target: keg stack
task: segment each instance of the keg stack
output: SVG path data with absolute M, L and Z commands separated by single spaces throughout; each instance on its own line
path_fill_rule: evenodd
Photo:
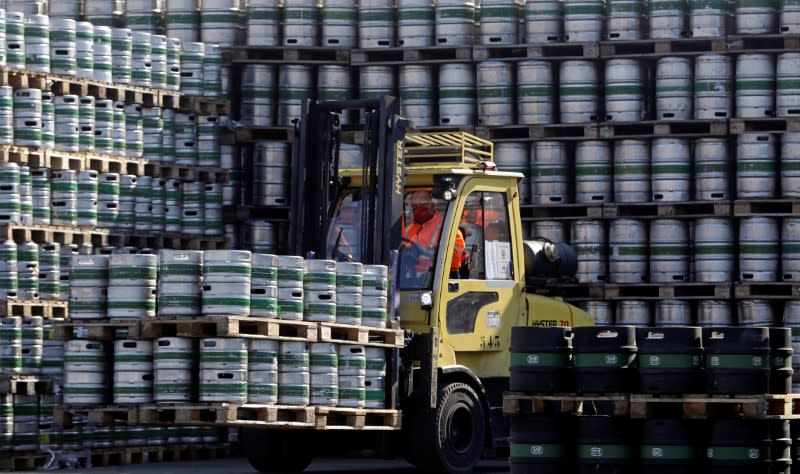
M 315 417 L 325 417 L 328 425 L 359 423 L 342 416 L 356 409 L 372 410 L 371 426 L 396 426 L 393 407 L 387 407 L 387 372 L 389 352 L 402 344 L 401 330 L 387 329 L 387 267 L 237 251 L 160 250 L 156 256 L 145 249 L 105 247 L 83 250 L 88 256 L 66 246 L 49 252 L 62 265 L 69 263 L 70 322 L 62 323 L 66 368 L 65 411 L 78 413 L 78 401 L 83 411 L 112 402 L 123 411 L 137 409 L 140 423 L 145 424 L 164 409 L 193 411 L 199 409 L 237 407 L 245 403 L 271 406 L 283 416 L 291 416 L 303 423 L 312 423 Z M 44 342 L 41 366 L 56 372 L 57 352 Z M 87 358 L 78 356 L 91 349 L 108 364 L 85 366 Z M 107 323 L 114 331 L 96 331 L 83 326 L 85 320 Z M 362 295 L 375 299 L 383 308 L 362 307 Z M 4 365 L 23 365 L 27 338 L 20 336 L 21 361 Z M 373 319 L 370 324 L 362 323 L 361 314 Z M 176 325 L 181 326 L 179 338 L 174 336 Z M 260 417 L 253 422 L 271 424 Z
M 178 430 L 117 422 L 112 426 L 97 427 L 85 410 L 59 415 L 64 407 L 111 404 L 134 407 L 152 402 L 159 390 L 151 388 L 159 379 L 161 392 L 180 393 L 179 382 L 186 381 L 189 395 L 183 400 L 197 400 L 196 357 L 189 357 L 189 375 L 162 372 L 158 380 L 151 348 L 154 342 L 120 332 L 109 338 L 109 326 L 156 318 L 156 251 L 162 247 L 223 248 L 219 221 L 213 222 L 214 234 L 188 236 L 181 221 L 182 195 L 167 194 L 167 181 L 218 185 L 196 202 L 211 208 L 208 214 L 220 221 L 223 177 L 218 127 L 226 122 L 227 79 L 218 46 L 210 45 L 211 56 L 198 75 L 203 87 L 193 93 L 181 89 L 181 40 L 159 28 L 162 4 L 177 11 L 196 2 L 129 1 L 124 4 L 115 0 L 15 1 L 1 2 L 0 65 L 13 69 L 14 79 L 0 90 L 0 143 L 17 147 L 0 165 L 0 221 L 8 226 L 11 239 L 0 245 L 0 296 L 3 316 L 0 332 L 0 370 L 11 391 L 21 395 L 0 394 L 0 449 L 9 458 L 4 467 L 45 448 L 74 450 L 136 446 L 173 446 L 220 442 L 216 428 L 182 427 Z M 205 129 L 203 171 L 194 168 L 200 163 L 176 164 L 173 136 L 164 136 L 162 120 L 196 109 L 216 118 L 214 130 Z M 174 265 L 166 273 L 168 296 L 197 298 L 195 316 L 201 308 L 199 273 L 188 292 Z M 177 227 L 166 237 L 166 203 L 179 210 Z M 99 89 L 79 81 L 104 83 Z M 184 227 L 203 228 L 204 220 Z M 187 43 L 202 40 L 199 36 L 185 39 Z M 6 314 L 26 314 L 22 317 L 6 318 Z
M 617 325 L 573 328 L 512 327 L 510 392 L 504 394 L 504 413 L 510 417 L 511 472 L 673 472 L 682 469 L 692 472 L 788 472 L 793 462 L 791 446 L 798 433 L 785 406 L 753 411 L 743 417 L 744 404 L 731 411 L 716 398 L 726 394 L 725 400 L 765 400 L 791 392 L 791 331 L 786 328 L 673 326 L 669 327 L 638 327 Z M 745 454 L 740 457 L 728 455 L 736 449 Z
M 587 308 L 598 323 L 653 325 L 781 325 L 781 318 L 796 311 L 792 304 L 795 212 L 780 201 L 797 199 L 794 165 L 797 136 L 784 125 L 795 121 L 799 56 L 780 35 L 800 31 L 797 8 L 787 1 L 778 6 L 626 1 L 482 1 L 480 8 L 468 0 L 436 2 L 401 0 L 384 15 L 367 15 L 387 6 L 386 2 L 326 1 L 316 10 L 311 2 L 296 0 L 279 7 L 251 1 L 246 43 L 255 47 L 294 46 L 351 49 L 350 66 L 295 60 L 277 66 L 243 63 L 240 122 L 246 127 L 290 126 L 298 111 L 294 98 L 368 97 L 387 93 L 401 97 L 402 113 L 422 128 L 444 125 L 474 130 L 495 141 L 495 159 L 500 169 L 525 173 L 520 185 L 522 205 L 532 211 L 523 233 L 571 242 L 580 255 L 579 286 L 564 289 L 566 298 Z M 243 143 L 244 163 L 256 166 L 245 186 L 245 203 L 257 206 L 280 206 L 273 193 L 289 192 L 274 185 L 281 154 L 292 145 L 279 142 Z M 254 218 L 241 233 L 250 250 L 278 253 L 287 247 L 277 221 Z M 435 65 L 428 61 L 390 61 L 381 51 L 388 46 L 422 50 L 435 46 L 453 46 L 453 54 Z M 394 14 L 394 30 L 370 21 Z M 519 44 L 542 49 L 537 55 L 514 53 Z M 549 211 L 550 205 L 571 210 Z

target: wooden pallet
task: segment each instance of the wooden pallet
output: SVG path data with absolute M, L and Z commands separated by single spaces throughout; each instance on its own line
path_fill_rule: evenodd
M 536 290 L 537 294 L 541 291 L 541 294 L 552 296 L 559 296 L 571 301 L 601 300 L 605 298 L 604 288 L 604 284 L 600 283 L 582 283 L 578 284 L 567 284 L 561 285 L 552 290 L 543 289 L 541 290 Z
M 108 229 L 84 226 L 31 225 L 9 224 L 0 224 L 0 238 L 21 243 L 27 241 L 32 241 L 38 243 L 47 243 L 56 242 L 62 245 L 75 244 L 81 245 L 90 244 L 96 247 L 105 246 L 121 247 L 130 245 L 142 248 L 157 248 L 199 250 L 207 250 L 226 249 L 230 248 L 230 244 L 224 236 L 203 236 L 188 234 L 182 234 L 138 232 L 134 230 Z
M 33 471 L 38 470 L 46 465 L 50 458 L 49 454 L 44 454 L 38 451 L 23 452 L 11 451 L 0 456 L 0 471 Z
M 180 91 L 170 90 L 159 90 L 159 99 L 161 103 L 161 107 L 168 109 L 180 109 L 180 102 L 183 95 Z
M 735 135 L 745 133 L 777 133 L 796 132 L 800 131 L 800 117 L 766 117 L 762 118 L 732 118 L 730 121 L 730 133 Z
M 275 222 L 282 222 L 288 225 L 291 208 L 288 206 L 270 206 L 248 205 L 240 205 L 236 206 L 223 206 L 223 221 L 227 224 L 233 224 L 251 219 L 266 219 Z
M 600 46 L 600 54 L 604 58 L 636 57 L 634 58 L 651 57 L 693 55 L 712 52 L 721 54 L 727 50 L 727 44 L 724 38 L 681 38 L 679 39 L 625 40 L 603 41 Z
M 40 73 L 29 72 L 24 70 L 9 69 L 3 68 L 2 77 L 3 75 L 3 84 L 11 86 L 13 89 L 28 88 L 47 90 L 49 90 L 49 79 L 47 75 Z
M 52 91 L 57 95 L 67 95 L 72 94 L 82 96 L 90 95 L 99 100 L 106 100 L 124 101 L 129 104 L 140 104 L 145 107 L 162 107 L 161 97 L 159 90 L 137 86 L 105 83 L 86 79 L 54 75 L 48 75 L 48 79 L 52 82 Z
M 313 322 L 281 320 L 277 319 L 240 316 L 198 316 L 194 317 L 183 317 L 148 319 L 142 321 L 142 337 L 147 338 L 172 337 L 237 337 L 305 341 L 314 342 L 318 340 L 318 324 Z
M 228 458 L 231 453 L 231 447 L 226 442 L 212 445 L 204 444 L 185 444 L 158 446 L 138 446 L 103 448 L 94 448 L 90 450 L 92 467 L 140 464 L 167 462 Z
M 154 175 L 156 166 L 143 159 L 129 158 L 84 152 L 69 152 L 51 149 L 35 148 L 13 145 L 0 145 L 0 158 L 4 161 L 13 162 L 35 168 L 49 168 L 55 170 L 67 169 L 77 171 L 94 170 L 100 172 L 112 172 L 124 174 L 143 175 Z
M 102 173 L 110 173 L 129 174 L 137 176 L 147 175 L 152 176 L 155 171 L 155 165 L 151 164 L 145 159 L 126 158 L 98 155 L 86 154 L 85 159 L 86 163 L 85 168 L 88 170 L 93 170 Z
M 730 284 L 698 283 L 687 282 L 670 284 L 660 283 L 620 284 L 605 284 L 604 297 L 608 299 L 638 299 L 647 300 L 670 299 L 727 299 L 731 297 L 732 289 Z
M 565 141 L 599 139 L 599 125 L 595 123 L 581 123 L 579 124 L 546 124 L 491 126 L 480 126 L 475 128 L 475 134 L 482 138 L 488 139 L 495 142 L 507 142 L 536 141 L 550 139 L 556 139 Z
M 323 322 L 319 324 L 319 341 L 356 344 L 380 347 L 402 348 L 404 345 L 404 335 L 403 330 L 397 329 L 375 328 L 363 326 L 356 326 Z
M 727 51 L 732 53 L 755 52 L 759 53 L 774 52 L 781 53 L 790 50 L 795 50 L 800 48 L 800 35 L 770 34 L 772 35 L 727 35 Z
M 52 391 L 52 381 L 48 378 L 43 376 L 18 374 L 2 374 L 0 377 L 0 394 L 11 394 L 30 395 L 47 394 Z
M 40 225 L 0 224 L 0 238 L 21 243 L 27 241 L 32 241 L 36 243 L 49 243 L 56 242 L 62 245 L 76 244 L 80 245 L 89 244 L 96 246 L 114 245 L 114 236 L 119 240 L 120 235 L 112 236 L 111 232 L 107 230 L 89 227 L 76 226 Z
M 734 288 L 734 294 L 736 298 L 782 299 L 791 299 L 800 297 L 800 285 L 792 283 L 770 282 L 764 282 L 762 283 L 737 283 Z
M 230 105 L 228 101 L 221 99 L 214 99 L 201 96 L 187 96 L 185 95 L 180 97 L 179 105 L 179 109 L 202 115 L 228 115 L 230 112 Z
M 140 248 L 171 249 L 194 250 L 221 250 L 230 248 L 230 242 L 223 236 L 193 236 L 189 234 L 144 233 L 140 234 L 130 234 L 122 236 L 110 236 L 109 240 L 116 247 L 129 246 Z
M 141 326 L 141 321 L 137 320 L 69 320 L 65 322 L 61 322 L 56 325 L 56 335 L 60 340 L 67 341 L 75 339 L 86 339 L 98 341 L 110 341 L 121 337 L 127 339 L 137 339 L 142 337 Z
M 549 58 L 598 58 L 601 53 L 598 43 L 563 43 L 520 44 L 516 45 L 477 45 L 473 47 L 473 56 L 476 61 L 493 60 L 519 60 Z
M 562 204 L 544 205 L 536 204 L 534 205 L 524 205 L 521 209 L 521 216 L 523 220 L 541 220 L 582 219 L 599 219 L 603 217 L 603 204 Z
M 54 170 L 69 169 L 77 171 L 83 170 L 84 163 L 81 158 L 63 157 L 53 153 L 53 150 L 12 145 L 0 145 L 0 158 L 5 162 L 13 162 L 22 165 L 26 165 L 32 168 L 49 168 Z
M 728 132 L 728 121 L 690 120 L 688 121 L 650 121 L 628 122 L 603 122 L 599 128 L 599 138 L 604 139 L 645 138 L 645 139 L 663 137 L 679 138 L 718 137 L 726 136 Z
M 531 140 L 544 140 L 548 139 L 569 140 L 586 140 L 599 138 L 599 125 L 596 123 L 585 123 L 583 124 L 559 124 L 531 125 L 529 129 L 529 135 Z
M 550 413 L 556 412 L 563 413 L 592 415 L 601 412 L 606 413 L 610 412 L 617 416 L 627 416 L 630 412 L 630 403 L 628 395 L 622 394 L 587 396 L 580 396 L 572 394 L 540 395 L 529 395 L 520 393 L 506 392 L 503 399 L 503 415 L 510 416 Z M 599 404 L 605 405 L 606 409 L 597 408 Z
M 355 49 L 350 52 L 351 65 L 355 66 L 372 65 L 400 65 L 412 61 L 416 63 L 438 63 L 471 62 L 473 58 L 473 51 L 471 47 L 465 46 L 430 46 L 432 47 L 384 48 Z
M 714 395 L 702 394 L 694 395 L 690 394 L 674 396 L 661 396 L 638 394 L 630 394 L 630 418 L 643 419 L 667 414 L 687 418 L 701 419 L 724 416 L 729 416 L 759 419 L 779 419 L 800 418 L 795 406 L 800 400 L 800 395 Z
M 592 59 L 600 57 L 600 44 L 595 42 L 575 43 L 561 42 L 563 43 L 550 43 L 532 44 L 528 46 L 527 57 L 531 59 L 543 59 L 547 58 L 570 59 Z
M 68 314 L 68 304 L 66 301 L 48 300 L 41 300 L 37 301 L 29 300 L 7 300 L 5 301 L 0 301 L 0 316 L 18 316 L 23 317 L 40 316 L 46 319 L 58 318 L 63 319 L 67 318 Z
M 268 63 L 283 64 L 288 62 L 296 64 L 331 64 L 350 65 L 350 50 L 346 48 L 314 47 L 281 46 L 273 47 L 262 47 L 236 46 L 238 47 L 223 52 L 223 61 L 231 63 L 242 63 L 246 64 L 259 63 Z
M 162 178 L 167 179 L 177 179 L 183 181 L 197 181 L 205 183 L 226 183 L 228 179 L 228 170 L 220 168 L 195 167 L 178 165 L 164 164 L 160 164 L 154 172 L 156 174 Z
M 689 218 L 706 217 L 727 217 L 732 215 L 732 206 L 730 201 L 688 201 L 684 202 L 657 202 L 624 204 L 626 203 L 604 203 L 602 213 L 604 218 L 632 217 L 685 217 Z
M 53 421 L 56 426 L 69 428 L 73 426 L 73 420 L 77 415 L 82 419 L 86 419 L 89 425 L 96 426 L 110 426 L 116 423 L 122 423 L 130 425 L 135 425 L 139 423 L 139 409 L 138 405 L 109 405 L 107 406 L 58 406 L 53 408 Z
M 315 429 L 326 430 L 399 430 L 401 426 L 401 412 L 397 410 L 367 409 L 359 408 L 322 407 L 316 407 L 315 425 Z
M 541 47 L 525 44 L 517 44 L 515 45 L 479 45 L 473 46 L 473 57 L 476 61 L 497 60 L 518 60 L 535 59 L 541 57 Z
M 733 215 L 738 217 L 755 216 L 767 216 L 788 217 L 796 215 L 800 213 L 800 200 L 796 199 L 754 199 L 750 200 L 744 199 L 739 199 L 734 202 L 733 211 Z
M 250 143 L 258 141 L 284 141 L 290 143 L 294 141 L 295 130 L 291 127 L 283 127 L 279 126 L 267 127 L 244 126 L 236 128 L 234 131 L 225 130 L 221 130 L 219 137 L 220 144 L 234 145 L 244 143 Z
M 607 414 L 638 419 L 658 417 L 677 417 L 701 419 L 717 417 L 740 417 L 758 419 L 785 419 L 800 418 L 800 394 L 780 395 L 767 394 L 749 395 L 720 395 L 698 394 L 667 395 L 629 394 L 594 395 L 559 394 L 549 395 L 534 395 L 512 392 L 506 392 L 503 399 L 503 413 L 507 416 L 514 416 L 558 411 L 562 413 L 585 414 L 593 414 L 603 404 L 601 411 Z
M 315 408 L 308 406 L 245 404 L 215 403 L 211 404 L 186 404 L 146 405 L 140 407 L 139 416 L 139 424 L 156 424 L 223 425 L 299 428 L 311 428 L 315 426 Z

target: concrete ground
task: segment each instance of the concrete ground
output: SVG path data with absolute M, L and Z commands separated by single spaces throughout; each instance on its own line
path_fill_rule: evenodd
M 155 474 L 252 474 L 256 472 L 244 458 L 230 458 L 213 460 L 142 464 L 125 466 L 98 467 L 90 469 L 51 471 L 66 474 Z M 304 473 L 330 473 L 334 472 L 351 473 L 411 474 L 417 472 L 412 465 L 400 460 L 364 459 L 322 458 L 314 461 Z M 477 472 L 481 474 L 492 474 L 509 473 L 507 461 L 484 461 Z M 44 471 L 18 471 L 18 474 L 40 474 Z

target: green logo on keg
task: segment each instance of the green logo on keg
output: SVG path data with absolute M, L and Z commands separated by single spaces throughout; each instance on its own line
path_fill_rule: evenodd
M 657 448 L 652 448 L 651 452 L 651 456 L 655 458 L 659 458 L 663 457 L 664 453 L 663 448 L 661 448 L 655 447 Z

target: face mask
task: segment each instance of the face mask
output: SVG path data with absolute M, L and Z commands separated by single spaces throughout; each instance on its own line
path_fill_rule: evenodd
M 418 206 L 413 209 L 413 215 L 415 223 L 423 224 L 429 220 L 433 217 L 433 213 L 429 206 Z

